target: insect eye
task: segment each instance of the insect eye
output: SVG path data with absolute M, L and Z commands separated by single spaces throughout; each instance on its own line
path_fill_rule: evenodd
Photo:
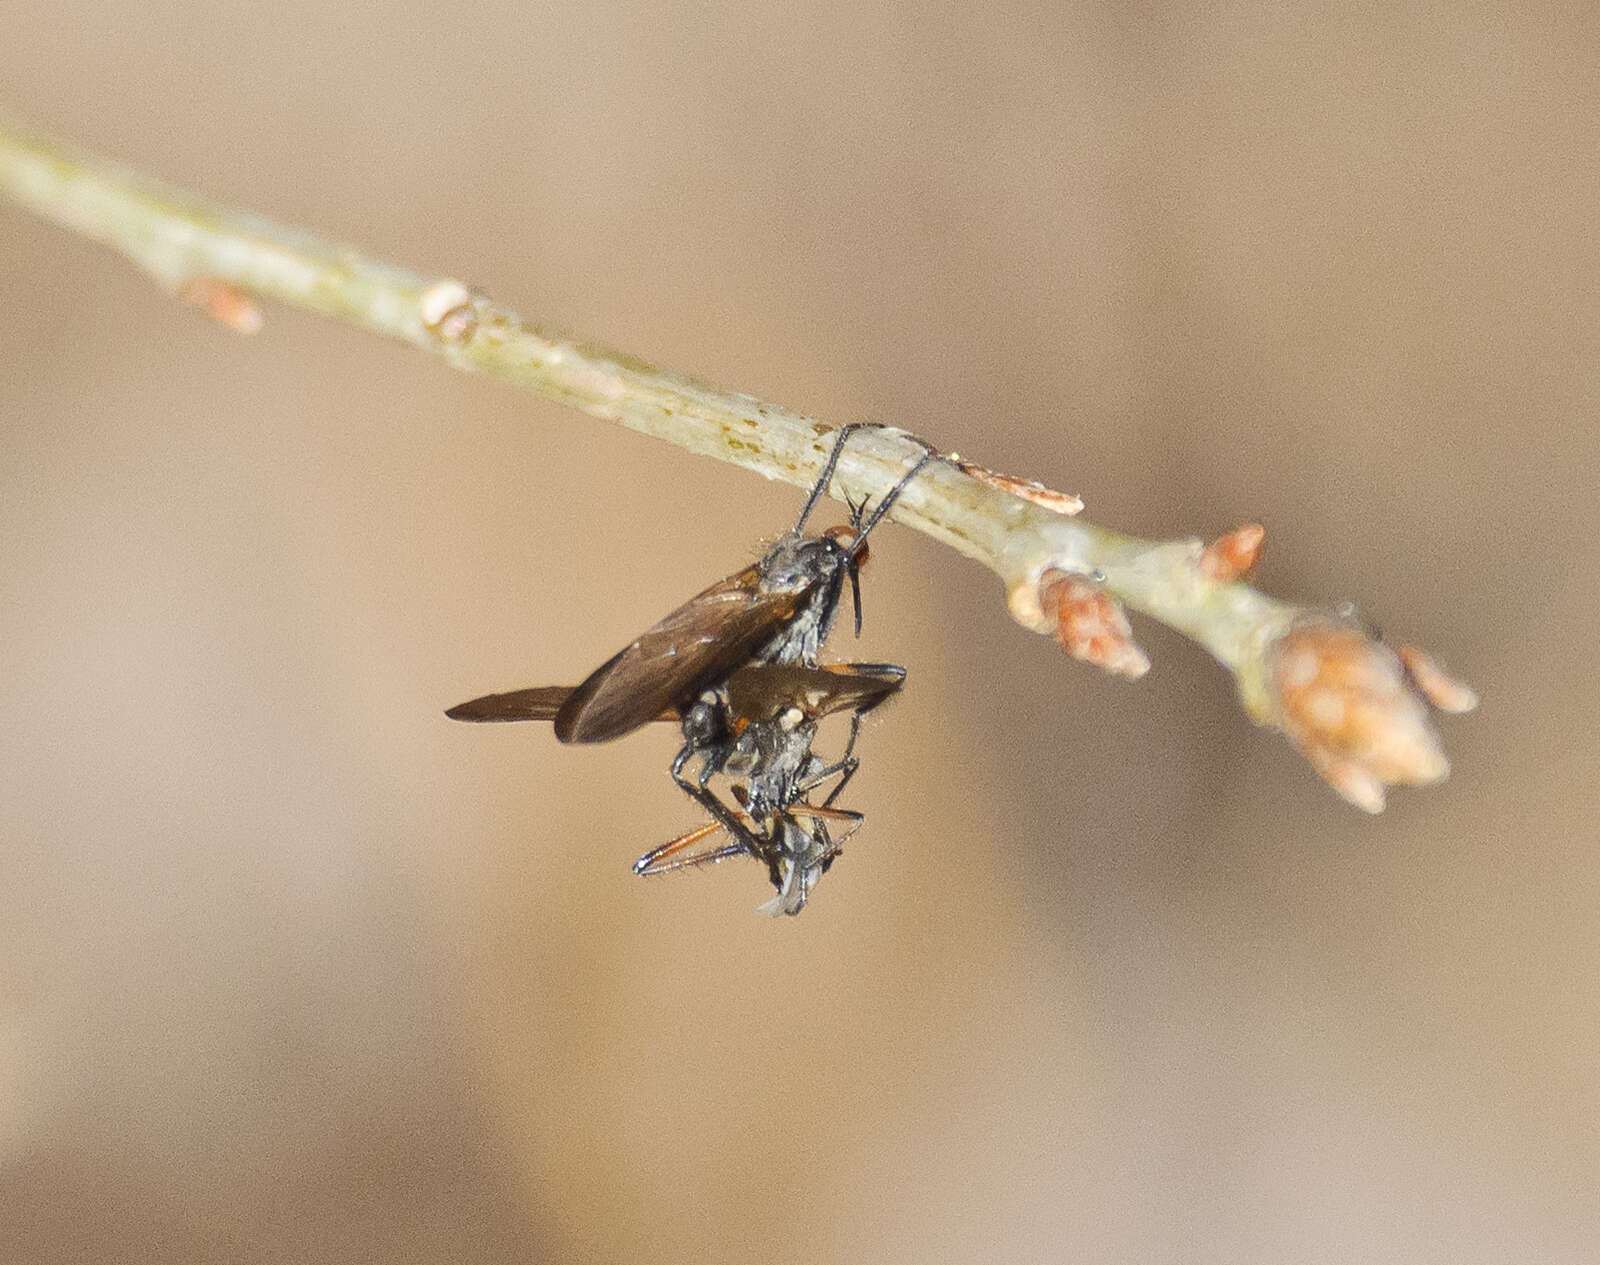
M 841 525 L 829 529 L 823 533 L 823 538 L 831 542 L 847 554 L 851 554 L 857 566 L 865 562 L 868 555 L 868 546 L 860 531 L 852 526 Z

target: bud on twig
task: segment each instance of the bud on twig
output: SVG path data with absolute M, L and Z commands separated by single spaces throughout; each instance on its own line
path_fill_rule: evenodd
M 249 335 L 259 332 L 263 324 L 263 313 L 248 293 L 234 284 L 214 277 L 200 276 L 189 278 L 180 284 L 176 293 L 181 301 L 200 307 L 209 317 L 237 333 Z
M 1083 576 L 1052 570 L 1044 575 L 1040 588 L 1039 599 L 1042 610 L 1056 619 L 1058 640 L 1064 649 L 1075 658 L 1094 664 L 1113 674 L 1133 678 L 1143 676 L 1150 666 L 1149 659 L 1132 638 L 1130 625 L 1121 606 L 1102 586 Z
M 1242 526 L 1220 537 L 1203 550 L 1198 565 L 1201 574 L 1207 578 L 1221 582 L 1233 582 L 1252 571 L 1259 560 L 1264 541 L 1264 528 L 1259 524 L 1250 523 Z
M 1356 627 L 1321 617 L 1305 617 L 1290 628 L 1273 649 L 1269 674 L 1275 706 L 1271 721 L 1280 727 L 1324 779 L 1348 801 L 1373 814 L 1383 809 L 1387 784 L 1427 785 L 1444 779 L 1450 769 L 1429 719 L 1428 702 L 1443 698 L 1457 711 L 1476 702 L 1473 692 L 1438 669 L 1424 654 L 1408 648 L 1401 654 Z
M 1394 649 L 1415 685 L 1434 707 L 1447 713 L 1464 713 L 1475 709 L 1478 703 L 1477 694 L 1463 682 L 1449 675 L 1426 653 L 1410 645 L 1400 645 Z

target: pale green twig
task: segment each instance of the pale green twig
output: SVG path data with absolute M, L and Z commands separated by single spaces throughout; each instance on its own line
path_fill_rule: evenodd
M 705 455 L 802 486 L 813 481 L 828 449 L 829 426 L 779 407 L 669 373 L 620 353 L 545 330 L 450 279 L 424 277 L 244 212 L 235 211 L 0 124 L 0 190 L 36 213 L 121 251 L 172 292 L 204 302 L 213 314 L 242 329 L 256 323 L 246 295 L 278 300 L 387 335 L 540 395 Z M 1074 653 L 1129 676 L 1145 666 L 1111 598 L 1191 636 L 1235 674 L 1246 709 L 1257 721 L 1284 726 L 1336 787 L 1366 808 L 1382 806 L 1382 781 L 1434 781 L 1446 767 L 1429 730 L 1417 738 L 1419 759 L 1353 785 L 1339 780 L 1349 752 L 1335 752 L 1337 767 L 1283 713 L 1282 688 L 1275 678 L 1277 645 L 1307 613 L 1251 589 L 1196 541 L 1152 542 L 1115 533 L 1069 516 L 1074 499 L 958 461 L 930 467 L 909 486 L 891 515 L 991 568 L 1006 586 L 1010 611 L 1026 628 L 1057 634 Z M 840 498 L 886 487 L 921 449 L 893 430 L 864 430 L 845 452 L 832 493 Z

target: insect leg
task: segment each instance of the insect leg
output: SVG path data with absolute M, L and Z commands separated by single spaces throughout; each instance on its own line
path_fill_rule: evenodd
M 717 862 L 732 856 L 745 854 L 746 848 L 736 841 L 708 851 L 691 852 L 703 839 L 723 829 L 720 822 L 712 821 L 690 831 L 646 853 L 635 862 L 633 869 L 635 874 L 649 876 Z
M 816 504 L 831 482 L 844 446 L 850 435 L 861 429 L 876 427 L 876 423 L 849 423 L 839 428 L 834 444 L 827 461 L 802 510 L 794 530 L 797 534 L 803 531 L 804 526 Z
M 810 774 L 797 787 L 796 798 L 804 795 L 830 778 L 842 774 L 839 781 L 830 791 L 823 802 L 822 808 L 828 808 L 833 804 L 856 771 L 859 765 L 859 759 L 853 756 L 853 749 L 857 740 L 863 711 L 852 712 L 850 735 L 842 756 L 831 765 L 821 768 Z
M 861 543 L 876 524 L 892 506 L 912 479 L 923 467 L 940 458 L 938 451 L 925 441 L 919 441 L 924 443 L 926 451 L 910 469 L 906 471 L 884 496 L 860 528 L 857 540 L 853 548 L 857 552 L 862 547 Z
M 765 858 L 769 850 L 739 817 L 716 794 L 709 790 L 704 781 L 696 782 L 683 773 L 683 767 L 689 758 L 697 752 L 696 743 L 685 743 L 673 763 L 670 773 L 677 785 L 711 815 L 745 851 L 759 858 Z
M 825 821 L 848 822 L 851 827 L 835 842 L 841 846 L 864 821 L 864 814 L 852 810 L 836 809 L 820 806 L 798 805 L 791 810 L 790 816 L 811 818 L 822 831 L 826 833 Z

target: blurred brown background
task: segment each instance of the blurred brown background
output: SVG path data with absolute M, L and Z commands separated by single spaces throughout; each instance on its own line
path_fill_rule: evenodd
M 908 664 L 909 690 L 869 728 L 851 799 L 871 820 L 797 921 L 754 916 L 768 889 L 753 865 L 649 884 L 628 875 L 633 856 L 697 820 L 666 776 L 671 733 L 570 750 L 537 729 L 452 727 L 440 710 L 484 690 L 573 679 L 790 522 L 800 495 L 450 370 L 410 350 L 282 309 L 249 341 L 180 308 L 103 250 L 0 204 L 0 1257 L 3 1261 L 1593 1261 L 1600 1238 L 1600 900 L 1591 636 L 1596 623 L 1600 33 L 1592 6 L 953 4 L 921 12 L 851 5 L 247 6 L 12 0 L 0 62 L 0 103 L 30 124 L 207 194 L 481 286 L 530 315 L 830 419 L 878 418 L 1084 496 L 1096 521 L 1157 537 L 1267 523 L 1266 589 L 1315 602 L 1354 598 L 1390 632 L 1433 649 L 1484 692 L 1478 715 L 1444 724 L 1454 779 L 1369 819 L 1335 799 L 1276 736 L 1252 729 L 1202 652 L 1142 622 L 1157 669 L 1137 687 L 1101 677 L 1009 623 L 993 578 L 904 530 L 875 539 L 864 640 L 833 652 Z

